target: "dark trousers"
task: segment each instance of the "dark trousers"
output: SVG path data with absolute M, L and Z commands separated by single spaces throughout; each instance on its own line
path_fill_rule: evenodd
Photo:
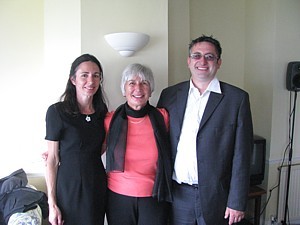
M 171 214 L 171 225 L 206 225 L 202 215 L 202 212 L 200 200 L 200 193 L 199 195 L 198 187 L 185 184 L 179 184 L 174 181 L 173 184 L 173 200 Z
M 121 195 L 113 192 L 109 190 L 108 195 L 107 218 L 109 225 L 164 225 L 168 224 L 169 210 L 169 203 L 163 202 L 159 202 L 155 199 L 151 197 L 133 197 Z

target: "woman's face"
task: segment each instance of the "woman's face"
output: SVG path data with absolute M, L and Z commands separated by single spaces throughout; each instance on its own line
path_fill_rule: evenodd
M 139 110 L 146 105 L 147 102 L 151 96 L 151 94 L 150 85 L 148 81 L 142 80 L 138 75 L 136 76 L 126 82 L 124 87 L 125 91 L 125 96 L 128 104 L 131 108 L 135 110 Z
M 84 62 L 79 65 L 75 74 L 75 76 L 71 77 L 71 80 L 76 89 L 77 96 L 85 96 L 90 97 L 94 95 L 97 91 L 99 87 L 102 78 L 101 75 L 99 67 L 94 62 L 88 61 Z

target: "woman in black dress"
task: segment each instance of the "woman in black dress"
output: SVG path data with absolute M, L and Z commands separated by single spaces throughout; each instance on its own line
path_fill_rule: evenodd
M 105 135 L 103 120 L 107 110 L 103 92 L 101 85 L 103 77 L 103 71 L 100 63 L 93 55 L 85 54 L 77 58 L 72 64 L 67 85 L 64 93 L 61 97 L 61 101 L 50 106 L 48 109 L 46 117 L 46 138 L 48 146 L 46 165 L 46 180 L 48 193 L 49 213 L 49 222 L 53 225 L 103 225 L 106 203 L 106 195 L 107 183 L 105 170 L 101 158 L 101 148 Z

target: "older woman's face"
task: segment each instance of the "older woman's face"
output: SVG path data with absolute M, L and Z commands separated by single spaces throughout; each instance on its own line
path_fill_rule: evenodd
M 135 110 L 139 110 L 146 105 L 147 102 L 151 96 L 151 91 L 149 82 L 141 79 L 139 76 L 134 76 L 134 77 L 126 82 L 124 87 L 125 91 L 125 96 L 128 104 L 131 108 Z

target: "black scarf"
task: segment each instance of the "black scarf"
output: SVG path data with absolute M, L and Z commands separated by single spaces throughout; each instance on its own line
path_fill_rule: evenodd
M 140 110 L 134 110 L 129 107 L 127 103 L 126 103 L 117 108 L 112 118 L 107 136 L 106 167 L 107 172 L 114 171 L 118 171 L 123 172 L 124 170 L 125 153 L 126 149 L 127 131 L 128 125 L 127 116 L 139 118 L 149 115 L 155 138 L 158 151 L 158 160 L 156 176 L 152 193 L 152 197 L 156 198 L 160 201 L 172 201 L 171 189 L 172 179 L 171 153 L 170 150 L 169 138 L 166 126 L 162 114 L 154 107 L 148 103 Z

